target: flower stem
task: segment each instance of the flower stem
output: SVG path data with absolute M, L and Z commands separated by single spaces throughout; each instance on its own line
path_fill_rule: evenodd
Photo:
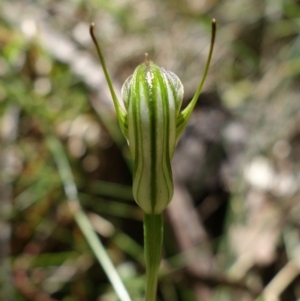
M 162 214 L 145 214 L 144 219 L 144 237 L 145 241 L 144 243 L 145 251 L 146 273 L 146 301 L 155 301 L 156 299 L 157 284 L 159 267 L 160 266 L 162 249 L 163 233 L 163 223 Z

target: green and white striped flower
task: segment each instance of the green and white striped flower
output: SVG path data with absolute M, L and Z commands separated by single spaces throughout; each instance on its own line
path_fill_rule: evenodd
M 133 177 L 133 194 L 136 201 L 143 210 L 147 213 L 160 213 L 167 205 L 170 202 L 173 195 L 173 182 L 171 166 L 171 159 L 173 156 L 178 136 L 176 132 L 176 123 L 179 114 L 183 96 L 183 87 L 179 79 L 174 73 L 165 71 L 164 69 L 157 66 L 146 57 L 145 62 L 137 67 L 133 75 L 127 79 L 122 88 L 122 96 L 126 110 L 126 118 L 123 131 L 128 141 L 130 150 L 134 164 Z
M 180 111 L 183 97 L 183 85 L 179 79 L 175 74 L 157 66 L 146 56 L 145 62 L 138 66 L 132 75 L 125 82 L 122 88 L 122 96 L 125 106 L 125 111 L 121 106 L 116 96 L 109 77 L 101 51 L 93 35 L 93 24 L 91 27 L 91 34 L 97 48 L 99 56 L 112 96 L 117 115 L 121 129 L 128 142 L 134 166 L 133 175 L 133 194 L 136 201 L 145 213 L 150 214 L 160 214 L 166 207 L 171 200 L 173 195 L 173 180 L 171 166 L 171 160 L 173 156 L 175 148 L 180 136 L 186 126 L 193 109 L 199 96 L 207 74 L 212 54 L 215 32 L 215 21 L 213 21 L 213 32 L 211 45 L 204 73 L 194 97 L 187 107 L 182 111 Z

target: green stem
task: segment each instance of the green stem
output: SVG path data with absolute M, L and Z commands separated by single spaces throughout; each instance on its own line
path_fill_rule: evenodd
M 162 249 L 163 233 L 163 223 L 162 214 L 145 214 L 144 219 L 144 237 L 145 241 L 144 245 L 145 249 L 146 275 L 146 301 L 155 301 L 156 299 L 157 284 L 159 267 L 160 266 Z

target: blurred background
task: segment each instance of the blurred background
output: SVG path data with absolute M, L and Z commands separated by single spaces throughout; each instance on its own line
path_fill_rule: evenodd
M 282 301 L 300 300 L 300 243 L 299 228 L 300 206 L 299 196 L 300 138 L 300 1 L 296 0 L 110 0 L 39 0 L 0 0 L 0 300 L 69 301 L 116 301 L 117 297 L 71 214 L 68 204 L 73 197 L 78 198 L 134 300 L 143 300 L 144 277 L 142 213 L 133 200 L 131 190 L 131 162 L 127 146 L 119 130 L 109 92 L 88 31 L 90 22 L 95 22 L 95 33 L 99 39 L 117 94 L 125 80 L 143 60 L 145 51 L 155 63 L 177 74 L 185 87 L 184 106 L 192 98 L 202 74 L 209 47 L 211 18 L 217 18 L 218 28 L 214 55 L 206 84 L 189 123 L 178 145 L 173 161 L 173 169 L 176 186 L 173 200 L 165 213 L 165 237 L 158 296 L 159 301 L 230 300 L 249 301 L 253 300 Z M 68 173 L 71 169 L 78 192 L 69 182 Z

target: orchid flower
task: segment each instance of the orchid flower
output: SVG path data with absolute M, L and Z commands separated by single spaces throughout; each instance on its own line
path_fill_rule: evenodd
M 133 74 L 125 82 L 122 88 L 122 98 L 125 106 L 125 110 L 120 105 L 108 74 L 102 52 L 93 34 L 94 23 L 91 26 L 90 31 L 97 48 L 98 53 L 112 97 L 121 130 L 128 143 L 133 162 L 133 195 L 135 200 L 146 214 L 159 214 L 164 210 L 171 200 L 173 195 L 173 180 L 171 166 L 171 162 L 177 142 L 186 126 L 202 89 L 209 67 L 212 55 L 216 29 L 216 21 L 212 20 L 212 39 L 209 53 L 203 76 L 194 97 L 186 108 L 181 112 L 181 107 L 184 89 L 182 83 L 175 74 L 158 66 L 150 60 L 147 54 L 143 63 L 136 68 Z
M 133 191 L 134 199 L 144 212 L 145 261 L 146 265 L 146 301 L 155 301 L 156 297 L 158 273 L 161 257 L 163 230 L 162 213 L 172 199 L 174 187 L 171 165 L 171 161 L 178 141 L 188 122 L 200 94 L 207 75 L 212 56 L 216 30 L 216 21 L 212 19 L 212 32 L 210 48 L 203 75 L 195 94 L 191 101 L 185 109 L 181 110 L 184 89 L 182 83 L 175 74 L 158 66 L 150 60 L 147 54 L 143 63 L 136 68 L 133 74 L 124 83 L 121 93 L 125 108 L 120 105 L 110 79 L 102 53 L 93 32 L 94 24 L 90 26 L 90 33 L 95 44 L 113 100 L 121 130 L 128 143 L 133 162 Z

